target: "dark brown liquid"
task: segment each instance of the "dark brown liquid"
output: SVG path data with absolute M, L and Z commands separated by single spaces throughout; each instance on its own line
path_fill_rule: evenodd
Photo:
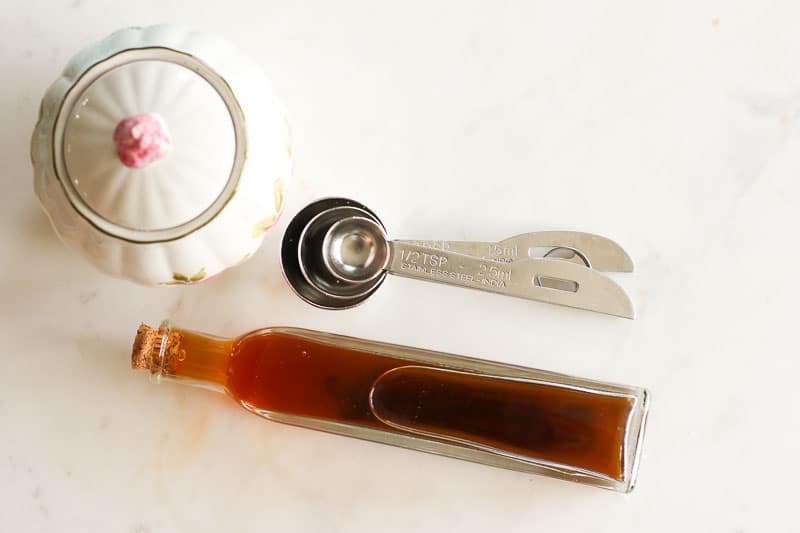
M 632 407 L 632 399 L 580 391 L 546 384 L 488 378 L 478 374 L 436 370 L 434 366 L 340 347 L 281 332 L 263 332 L 243 337 L 234 344 L 228 368 L 227 389 L 242 404 L 255 409 L 341 422 L 405 434 L 409 432 L 439 435 L 434 439 L 468 441 L 477 446 L 586 469 L 619 480 L 624 476 L 622 454 L 626 423 Z M 369 397 L 374 384 L 372 409 Z

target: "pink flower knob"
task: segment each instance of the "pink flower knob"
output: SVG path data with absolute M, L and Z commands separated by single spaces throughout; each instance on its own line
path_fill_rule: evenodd
M 166 156 L 171 148 L 171 139 L 166 129 L 166 124 L 160 116 L 154 113 L 146 113 L 127 117 L 121 120 L 116 127 L 113 134 L 113 138 L 119 160 L 126 166 L 132 168 L 142 168 Z

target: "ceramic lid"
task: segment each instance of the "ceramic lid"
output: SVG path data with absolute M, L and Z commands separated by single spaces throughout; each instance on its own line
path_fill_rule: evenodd
M 175 238 L 188 233 L 208 222 L 222 209 L 234 191 L 244 158 L 243 118 L 233 95 L 225 82 L 199 60 L 175 50 L 150 48 L 124 51 L 93 66 L 80 77 L 65 99 L 54 130 L 54 160 L 58 175 L 72 204 L 95 226 L 110 234 L 139 242 L 153 242 Z

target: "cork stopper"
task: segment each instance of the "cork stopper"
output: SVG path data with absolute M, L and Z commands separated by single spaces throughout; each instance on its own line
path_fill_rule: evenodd
M 133 345 L 131 359 L 131 365 L 132 369 L 144 369 L 149 370 L 153 362 L 153 355 L 157 350 L 157 345 L 160 344 L 160 333 L 158 329 L 154 329 L 142 323 L 139 327 Z

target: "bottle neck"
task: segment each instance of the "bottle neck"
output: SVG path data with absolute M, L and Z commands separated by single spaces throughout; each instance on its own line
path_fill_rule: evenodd
M 233 347 L 233 339 L 226 339 L 174 328 L 165 322 L 157 330 L 143 324 L 138 329 L 132 352 L 132 368 L 137 369 L 149 370 L 152 380 L 157 383 L 167 380 L 223 392 L 226 388 L 228 365 Z

